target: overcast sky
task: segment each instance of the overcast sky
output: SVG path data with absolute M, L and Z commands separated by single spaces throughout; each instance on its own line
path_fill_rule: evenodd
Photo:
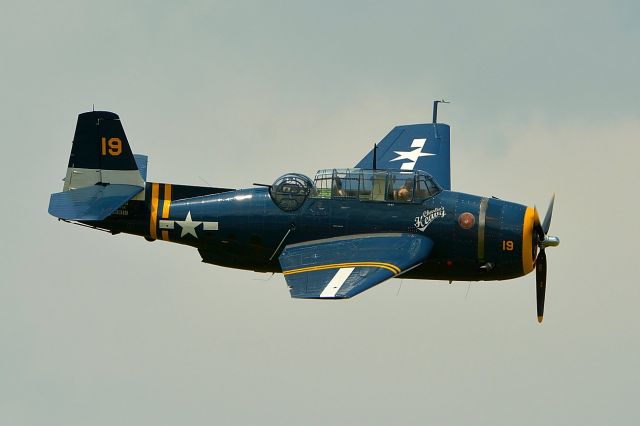
M 600 425 L 638 424 L 640 324 L 637 252 L 640 115 L 640 8 L 637 2 L 370 2 L 181 2 L 172 6 L 155 2 L 20 1 L 3 3 L 0 18 L 0 113 L 3 191 L 0 266 L 0 424 L 14 425 L 395 424 Z M 294 170 L 312 175 L 319 168 L 352 166 L 395 125 L 430 121 L 432 100 L 443 98 L 453 102 L 440 108 L 439 120 L 452 125 L 452 182 L 454 190 L 503 198 L 545 209 L 552 192 L 557 194 L 551 231 L 562 239 L 561 247 L 548 250 L 549 274 L 544 325 L 536 322 L 534 275 L 504 282 L 470 284 L 393 279 L 345 303 L 292 300 L 282 277 L 204 265 L 195 249 L 123 235 L 114 236 L 58 222 L 46 213 L 50 194 L 61 190 L 77 115 L 94 107 L 119 113 L 134 152 L 148 154 L 150 181 L 244 188 Z

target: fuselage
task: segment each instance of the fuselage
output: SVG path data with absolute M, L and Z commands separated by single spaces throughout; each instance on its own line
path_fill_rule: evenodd
M 507 201 L 445 190 L 423 200 L 404 202 L 363 200 L 358 198 L 325 198 L 311 194 L 294 211 L 286 211 L 275 204 L 269 187 L 259 187 L 237 190 L 211 190 L 220 192 L 180 198 L 178 189 L 194 188 L 168 184 L 147 182 L 144 201 L 130 201 L 104 221 L 88 223 L 117 233 L 122 232 L 143 236 L 149 240 L 163 240 L 196 247 L 205 262 L 222 266 L 266 272 L 281 272 L 278 256 L 286 245 L 302 242 L 358 234 L 383 233 L 418 233 L 433 240 L 434 248 L 428 259 L 417 267 L 402 274 L 401 278 L 436 279 L 462 281 L 503 280 L 520 276 L 531 272 L 536 253 L 532 235 L 534 209 Z

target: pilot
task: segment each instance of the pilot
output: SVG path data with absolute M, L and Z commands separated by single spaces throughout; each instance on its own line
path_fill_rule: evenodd
M 411 201 L 413 193 L 413 188 L 414 184 L 413 179 L 407 179 L 401 188 L 395 191 L 394 196 L 395 200 L 400 201 Z

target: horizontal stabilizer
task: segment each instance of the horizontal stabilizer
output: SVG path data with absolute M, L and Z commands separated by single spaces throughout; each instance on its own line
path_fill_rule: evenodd
M 103 185 L 97 184 L 91 186 L 52 194 L 50 198 L 49 209 L 50 214 L 61 219 L 70 220 L 95 221 L 103 220 L 145 188 L 139 186 L 122 184 L 113 184 Z

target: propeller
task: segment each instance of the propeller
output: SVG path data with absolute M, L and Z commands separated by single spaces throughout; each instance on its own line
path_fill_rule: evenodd
M 541 224 L 537 209 L 535 211 L 534 228 L 536 235 L 536 239 L 537 245 L 540 250 L 535 262 L 536 276 L 536 288 L 537 316 L 539 324 L 543 321 L 545 297 L 546 289 L 547 265 L 547 260 L 545 251 L 546 247 L 554 247 L 559 245 L 560 241 L 558 237 L 554 236 L 549 236 L 548 233 L 550 226 L 554 203 L 555 195 L 553 195 L 543 221 Z

